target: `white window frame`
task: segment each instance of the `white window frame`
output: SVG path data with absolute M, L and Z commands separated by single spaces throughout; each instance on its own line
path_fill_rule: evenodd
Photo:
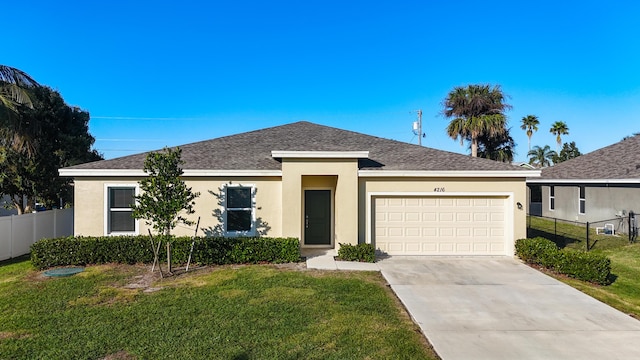
M 242 236 L 251 237 L 256 236 L 256 188 L 255 184 L 231 184 L 227 183 L 222 185 L 224 192 L 225 199 L 222 210 L 223 216 L 223 222 L 222 226 L 223 230 L 224 237 L 238 237 Z M 227 210 L 251 210 L 251 226 L 250 230 L 246 231 L 227 231 Z M 227 208 L 227 188 L 246 188 L 250 189 L 251 197 L 251 208 Z
M 555 189 L 554 185 L 550 185 L 549 188 L 549 209 L 550 211 L 554 211 L 555 209 Z
M 140 192 L 139 185 L 138 183 L 105 183 L 104 186 L 104 235 L 107 236 L 132 235 L 139 235 L 139 223 L 138 219 L 134 220 L 134 226 L 135 228 L 133 232 L 110 232 L 110 214 L 111 213 L 109 197 L 109 190 L 113 188 L 135 188 L 134 194 L 138 196 Z M 130 211 L 128 210 L 120 209 L 115 211 Z
M 581 216 L 582 215 L 586 214 L 586 187 L 583 185 L 579 185 L 578 188 L 578 212 Z M 583 212 L 583 208 L 584 206 L 584 210 Z M 583 194 L 580 193 L 582 192 Z

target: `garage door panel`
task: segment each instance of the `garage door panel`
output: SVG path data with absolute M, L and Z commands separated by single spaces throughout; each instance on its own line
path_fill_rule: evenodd
M 505 197 L 459 197 L 401 197 L 375 198 L 374 204 L 375 244 L 379 250 L 392 255 L 505 255 L 506 244 Z
M 454 203 L 455 199 L 451 198 L 440 198 L 439 201 L 439 206 L 444 206 L 442 207 L 450 206 L 454 206 Z
M 438 233 L 438 229 L 434 227 L 431 227 L 427 228 L 422 228 L 422 233 L 423 237 L 427 238 L 432 237 L 436 237 Z
M 391 222 L 403 222 L 404 218 L 403 219 L 403 214 L 400 212 L 391 212 L 387 214 L 388 221 Z
M 474 207 L 486 207 L 488 204 L 488 199 L 484 198 L 474 198 L 473 201 Z
M 439 215 L 435 212 L 422 212 L 422 218 L 423 222 L 433 222 L 437 221 L 437 216 Z
M 456 221 L 461 222 L 470 222 L 472 217 L 472 214 L 467 212 L 458 212 L 456 215 Z
M 426 207 L 432 207 L 437 205 L 437 199 L 433 198 L 422 198 L 421 201 L 421 206 Z
M 404 207 L 404 201 L 403 199 L 395 198 L 390 198 L 388 201 L 387 206 L 392 207 Z
M 405 221 L 410 222 L 420 222 L 421 214 L 418 212 L 406 212 L 405 215 Z
M 472 199 L 466 198 L 462 198 L 464 199 L 456 199 L 455 204 L 456 202 L 456 207 L 460 208 L 461 207 L 471 207 L 472 205 Z
M 444 212 L 443 212 L 439 214 L 439 221 L 444 222 L 453 222 L 454 220 L 454 213 Z
M 499 212 L 501 213 L 496 212 L 492 212 L 490 217 L 492 222 L 503 222 L 504 220 L 504 212 Z
M 439 231 L 439 236 L 442 237 L 447 237 L 449 238 L 454 237 L 454 229 L 452 228 L 440 228 Z
M 489 217 L 490 216 L 486 213 L 482 213 L 476 212 L 473 214 L 474 222 L 484 222 L 488 221 Z

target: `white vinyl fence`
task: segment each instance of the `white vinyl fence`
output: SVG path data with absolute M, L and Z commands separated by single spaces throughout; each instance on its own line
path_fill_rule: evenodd
M 7 216 L 0 217 L 0 261 L 27 254 L 30 252 L 30 246 L 35 242 L 43 238 L 53 238 L 73 235 L 73 208 L 66 209 L 46 211 L 28 214 Z

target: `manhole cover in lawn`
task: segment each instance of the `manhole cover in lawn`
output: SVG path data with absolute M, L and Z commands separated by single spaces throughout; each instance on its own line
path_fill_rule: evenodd
M 81 272 L 85 269 L 81 267 L 71 267 L 67 268 L 61 268 L 50 270 L 44 272 L 44 275 L 52 277 L 67 277 Z

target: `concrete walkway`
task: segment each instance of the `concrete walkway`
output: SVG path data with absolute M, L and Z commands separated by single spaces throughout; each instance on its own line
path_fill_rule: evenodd
M 339 262 L 333 261 L 334 252 L 310 254 L 307 261 L 307 268 L 339 270 L 379 270 L 443 360 L 468 359 L 640 359 L 640 322 L 586 295 L 511 258 L 505 257 L 484 258 L 426 257 L 390 257 L 371 264 Z

